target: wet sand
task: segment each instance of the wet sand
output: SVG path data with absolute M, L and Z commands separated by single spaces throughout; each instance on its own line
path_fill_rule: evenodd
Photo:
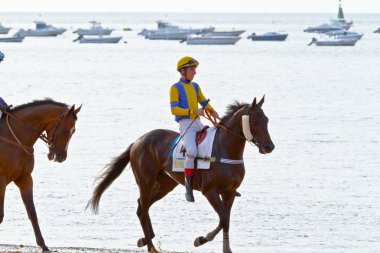
M 49 247 L 49 248 L 52 253 L 56 252 L 57 253 L 113 253 L 142 253 L 147 251 L 143 249 L 139 250 L 131 250 L 121 249 L 113 248 L 115 249 L 99 248 L 74 247 Z M 0 253 L 40 253 L 42 252 L 40 248 L 35 246 L 17 245 L 0 244 Z M 171 252 L 163 250 L 159 250 L 163 253 L 186 253 L 184 252 L 175 252 L 171 251 Z

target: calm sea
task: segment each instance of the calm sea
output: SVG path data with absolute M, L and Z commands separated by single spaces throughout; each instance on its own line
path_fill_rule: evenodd
M 190 55 L 201 61 L 196 79 L 215 108 L 223 115 L 227 105 L 234 101 L 249 102 L 266 94 L 266 100 L 263 108 L 269 118 L 269 130 L 276 148 L 271 155 L 259 155 L 257 148 L 247 145 L 245 152 L 246 178 L 239 190 L 243 194 L 233 205 L 230 233 L 231 247 L 234 252 L 380 252 L 380 136 L 380 80 L 379 69 L 380 35 L 371 32 L 380 26 L 380 15 L 345 15 L 355 22 L 354 30 L 365 34 L 355 47 L 310 47 L 306 45 L 314 35 L 303 33 L 303 29 L 326 22 L 336 14 L 243 14 L 75 13 L 42 14 L 28 13 L 0 13 L 0 20 L 4 25 L 13 27 L 12 33 L 21 28 L 33 28 L 33 20 L 42 20 L 69 30 L 57 38 L 27 38 L 20 44 L 0 44 L 0 49 L 7 56 L 0 66 L 0 94 L 8 103 L 16 105 L 47 97 L 70 104 L 83 105 L 66 162 L 62 164 L 50 163 L 46 157 L 47 149 L 40 141 L 35 145 L 34 195 L 41 228 L 48 246 L 77 246 L 134 249 L 142 233 L 136 213 L 138 192 L 131 170 L 126 170 L 103 195 L 99 216 L 83 209 L 92 193 L 94 179 L 102 168 L 114 157 L 123 152 L 131 142 L 146 132 L 156 128 L 178 129 L 170 113 L 168 93 L 170 85 L 177 81 L 178 75 L 175 70 L 177 60 L 184 55 Z M 218 235 L 215 240 L 199 248 L 192 247 L 194 238 L 206 234 L 218 225 L 218 217 L 201 193 L 195 193 L 196 202 L 192 205 L 184 200 L 184 187 L 180 186 L 151 208 L 151 216 L 156 235 L 154 242 L 165 251 L 210 253 L 222 251 L 222 234 Z M 150 41 L 136 35 L 143 28 L 155 28 L 157 19 L 166 20 L 184 27 L 214 26 L 218 29 L 245 29 L 242 39 L 234 46 L 190 46 L 173 41 Z M 17 188 L 11 183 L 6 192 L 4 221 L 0 226 L 0 244 L 35 244 L 33 232 Z M 110 45 L 93 45 L 72 43 L 76 36 L 71 32 L 78 27 L 87 27 L 90 20 L 101 21 L 105 27 L 116 28 L 115 35 L 123 35 L 122 43 Z M 288 40 L 282 43 L 255 43 L 246 39 L 251 32 L 288 31 Z M 133 28 L 130 32 L 121 31 L 125 27 Z

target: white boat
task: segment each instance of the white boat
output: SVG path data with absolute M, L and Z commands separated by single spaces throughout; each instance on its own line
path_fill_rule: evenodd
M 268 32 L 260 35 L 255 33 L 253 33 L 247 37 L 247 39 L 251 39 L 253 41 L 284 41 L 288 36 L 288 34 L 286 33 L 272 32 Z
M 326 32 L 325 34 L 336 39 L 358 39 L 358 40 L 362 38 L 364 34 L 360 34 L 356 32 L 349 32 L 345 30 L 337 30 L 339 31 L 334 31 Z
M 335 31 L 343 29 L 348 30 L 349 30 L 352 25 L 353 25 L 353 21 L 349 22 L 346 21 L 344 15 L 343 10 L 341 4 L 341 0 L 339 0 L 339 7 L 338 14 L 336 19 L 331 19 L 329 24 L 323 24 L 319 26 L 314 27 L 310 27 L 304 30 L 304 32 L 315 33 L 324 33 L 330 31 Z
M 92 21 L 88 22 L 92 24 L 92 27 L 88 29 L 86 29 L 80 28 L 73 32 L 73 33 L 77 33 L 79 35 L 110 35 L 113 30 L 114 29 L 104 28 L 102 27 L 100 22 Z
M 242 38 L 238 36 L 197 36 L 189 35 L 186 39 L 186 44 L 191 45 L 233 45 Z
M 208 33 L 214 31 L 215 27 L 203 28 L 181 28 L 178 26 L 173 25 L 167 22 L 159 21 L 157 21 L 158 29 L 154 30 L 143 29 L 138 35 L 142 35 L 143 36 L 147 39 L 154 40 L 183 40 L 187 38 L 187 35 L 194 34 L 199 34 Z
M 179 30 L 169 30 L 162 29 L 152 32 L 148 33 L 148 34 L 146 37 L 147 39 L 152 40 L 182 40 L 186 39 L 189 34 L 188 32 Z
M 25 36 L 20 35 L 22 34 L 16 33 L 11 37 L 0 37 L 0 42 L 22 42 L 24 40 Z
M 51 25 L 48 25 L 44 22 L 40 21 L 36 21 L 34 22 L 36 25 L 36 29 L 29 29 L 27 30 L 21 29 L 17 32 L 24 36 L 31 36 L 40 37 L 55 36 L 60 35 L 66 31 L 66 29 L 64 28 L 57 28 Z
M 11 28 L 9 27 L 4 27 L 0 22 L 0 34 L 8 34 L 8 32 L 9 32 Z
M 308 27 L 308 28 L 304 30 L 304 32 L 313 33 L 323 33 L 331 31 L 336 31 L 344 29 L 345 28 L 341 25 L 337 24 L 326 24 L 327 23 L 314 27 Z
M 213 27 L 195 28 L 183 28 L 172 24 L 168 22 L 158 20 L 157 22 L 157 26 L 158 30 L 162 29 L 169 30 L 178 30 L 182 31 L 187 32 L 190 34 L 196 34 L 209 33 L 214 31 L 216 29 Z
M 238 30 L 222 31 L 215 31 L 214 29 L 214 31 L 206 33 L 203 33 L 211 36 L 239 36 L 246 31 L 244 30 Z
M 314 44 L 317 46 L 354 46 L 359 39 L 335 39 L 317 40 L 316 38 L 312 38 L 312 41 L 308 44 L 309 46 L 313 44 Z
M 85 37 L 82 35 L 81 35 L 76 39 L 75 38 L 74 42 L 79 41 L 79 43 L 97 43 L 101 44 L 105 43 L 109 44 L 110 43 L 114 44 L 119 42 L 122 38 L 121 36 L 113 36 L 115 37 L 99 35 L 95 36 L 89 36 Z

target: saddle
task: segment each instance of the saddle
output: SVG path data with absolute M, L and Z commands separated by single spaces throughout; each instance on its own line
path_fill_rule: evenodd
M 205 158 L 197 160 L 197 169 L 210 169 L 210 162 L 213 161 L 211 156 L 213 143 L 215 136 L 216 131 L 216 127 L 211 127 L 205 126 L 201 131 L 197 132 L 196 139 L 198 150 L 198 155 Z M 180 137 L 180 134 L 172 141 L 172 148 L 173 150 L 169 153 L 169 157 L 173 157 L 173 171 L 178 172 L 183 172 L 186 151 L 184 146 L 181 141 L 176 145 Z
M 209 126 L 205 126 L 203 129 L 198 132 L 197 131 L 196 138 L 196 142 L 198 146 L 205 138 L 207 133 L 207 128 L 208 130 Z

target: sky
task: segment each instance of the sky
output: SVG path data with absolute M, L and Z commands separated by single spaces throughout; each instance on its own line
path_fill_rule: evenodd
M 81 0 L 0 0 L 0 12 L 165 12 L 163 13 L 172 12 L 254 12 L 264 13 L 271 12 L 287 12 L 328 13 L 333 13 L 337 12 L 338 0 L 233 0 L 191 0 L 187 1 L 175 0 Z M 380 13 L 380 0 L 341 0 L 345 13 Z

